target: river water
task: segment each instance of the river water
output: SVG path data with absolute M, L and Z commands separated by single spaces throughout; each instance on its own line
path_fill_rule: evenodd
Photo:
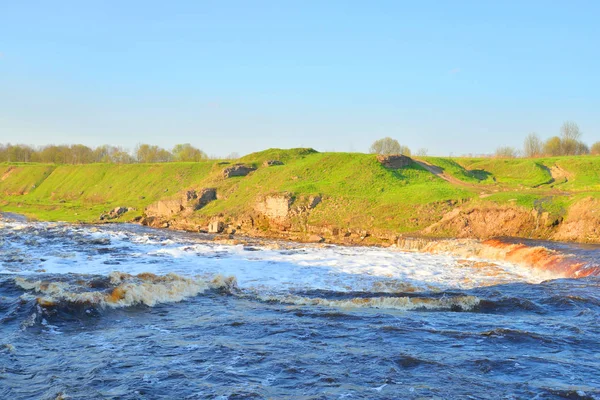
M 0 220 L 0 399 L 375 399 L 473 398 L 600 399 L 600 278 L 592 276 L 570 280 L 515 264 L 377 248 L 280 244 L 219 244 L 201 235 L 151 229 L 134 225 L 87 226 Z M 598 248 L 561 245 L 561 251 L 579 253 L 588 261 L 600 260 Z

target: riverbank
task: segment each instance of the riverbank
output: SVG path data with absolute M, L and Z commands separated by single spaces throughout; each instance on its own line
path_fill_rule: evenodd
M 207 161 L 195 163 L 54 165 L 34 164 L 0 164 L 0 210 L 19 213 L 38 220 L 91 223 L 110 222 L 135 222 L 155 227 L 297 241 L 371 245 L 398 245 L 405 237 L 486 239 L 502 236 L 586 243 L 600 243 L 600 157 L 567 157 L 536 159 L 410 158 L 378 158 L 373 155 L 354 153 L 319 153 L 311 149 L 269 150 L 249 155 L 235 161 Z

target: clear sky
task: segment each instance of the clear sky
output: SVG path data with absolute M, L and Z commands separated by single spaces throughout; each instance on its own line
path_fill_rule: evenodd
M 366 151 L 373 140 L 390 135 L 413 149 L 427 148 L 432 155 L 491 153 L 499 145 L 521 146 L 525 134 L 536 131 L 543 138 L 557 134 L 563 120 L 577 121 L 588 144 L 600 139 L 600 1 L 306 1 L 22 1 L 0 0 L 0 143 L 118 145 L 132 148 L 141 141 L 170 148 L 175 144 L 189 142 L 212 155 L 242 154 L 271 147 L 312 147 L 322 151 Z

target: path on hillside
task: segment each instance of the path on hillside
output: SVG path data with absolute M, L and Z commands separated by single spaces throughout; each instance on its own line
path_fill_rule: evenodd
M 479 197 L 483 198 L 491 196 L 493 193 L 498 191 L 485 186 L 472 183 L 465 182 L 447 173 L 440 167 L 423 160 L 413 159 L 415 162 L 428 171 L 442 179 L 454 185 L 465 187 L 479 191 Z M 550 168 L 543 166 L 551 176 L 551 180 L 542 184 L 532 187 L 532 189 L 537 189 L 547 185 L 566 183 L 573 175 L 556 164 Z M 559 194 L 568 195 L 570 192 L 561 191 L 556 188 L 543 191 L 550 194 Z M 517 190 L 507 190 L 505 189 L 501 191 L 519 191 Z
M 434 165 L 422 160 L 418 160 L 414 159 L 415 162 L 430 172 L 439 177 L 453 184 L 461 186 L 468 186 L 475 187 L 474 185 L 464 182 L 444 172 L 442 168 Z
M 535 189 L 542 186 L 567 183 L 572 176 L 572 174 L 556 164 L 551 167 L 546 166 L 541 164 L 538 165 L 550 174 L 551 179 L 547 182 L 534 186 Z
M 458 179 L 444 172 L 442 168 L 422 160 L 418 160 L 414 159 L 415 162 L 428 171 L 442 179 L 452 184 L 473 189 L 480 191 L 480 198 L 484 198 L 489 196 L 493 193 L 487 188 L 485 188 L 480 185 L 465 182 Z

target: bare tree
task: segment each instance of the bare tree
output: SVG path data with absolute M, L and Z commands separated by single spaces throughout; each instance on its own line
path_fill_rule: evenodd
M 563 123 L 563 124 L 560 130 L 563 141 L 571 140 L 575 141 L 579 141 L 582 135 L 578 125 L 572 121 L 567 121 Z
M 600 142 L 596 142 L 591 146 L 590 153 L 593 155 L 600 155 Z
M 369 152 L 373 154 L 399 154 L 410 155 L 410 149 L 406 146 L 401 146 L 398 141 L 389 137 L 377 140 L 371 145 Z
M 419 156 L 427 156 L 428 154 L 428 149 L 426 148 L 420 148 L 419 150 L 418 148 L 416 155 Z
M 538 157 L 542 155 L 543 151 L 543 146 L 542 142 L 536 133 L 531 133 L 525 138 L 524 145 L 524 157 Z

